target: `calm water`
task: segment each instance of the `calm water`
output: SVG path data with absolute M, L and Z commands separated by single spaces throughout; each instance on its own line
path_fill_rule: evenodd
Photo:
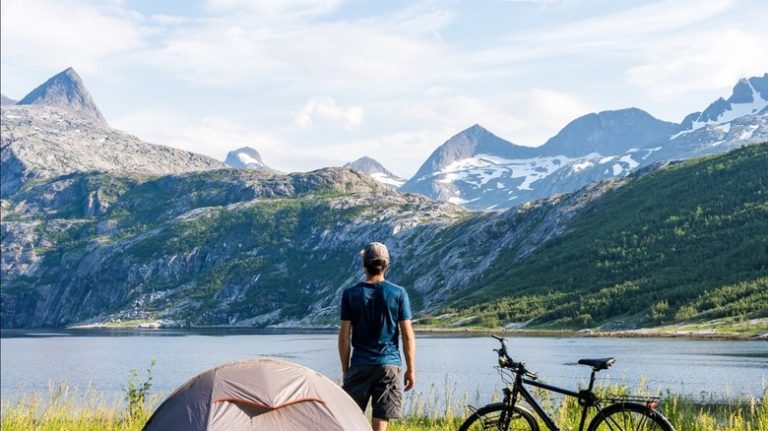
M 144 370 L 155 357 L 153 392 L 167 393 L 200 372 L 226 362 L 256 357 L 271 357 L 295 362 L 317 370 L 334 380 L 340 378 L 335 333 L 248 333 L 225 331 L 97 331 L 24 332 L 4 331 L 0 343 L 0 385 L 3 401 L 11 400 L 20 394 L 34 392 L 47 393 L 49 385 L 64 381 L 81 392 L 90 386 L 112 400 L 119 400 L 131 368 Z M 768 343 L 763 341 L 708 341 L 669 339 L 630 339 L 517 337 L 508 341 L 514 359 L 523 361 L 547 383 L 574 388 L 588 377 L 588 368 L 574 364 L 580 358 L 616 357 L 617 361 L 613 368 L 599 374 L 601 381 L 636 386 L 645 379 L 650 388 L 694 395 L 706 394 L 718 397 L 760 396 L 768 385 Z M 494 367 L 496 341 L 488 337 L 426 336 L 417 337 L 417 388 L 426 398 L 433 385 L 440 394 L 449 386 L 460 399 L 466 394 L 471 403 L 489 401 L 492 392 L 502 386 Z

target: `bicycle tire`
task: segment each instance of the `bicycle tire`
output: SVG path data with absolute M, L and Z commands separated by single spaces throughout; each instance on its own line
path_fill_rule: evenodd
M 473 414 L 466 419 L 459 429 L 459 431 L 491 430 L 498 431 L 539 431 L 539 427 L 532 413 L 523 407 L 516 405 L 511 412 L 510 409 L 502 403 L 493 403 L 485 406 L 479 409 Z M 499 422 L 503 411 L 511 413 L 509 427 L 504 427 Z
M 634 403 L 618 403 L 609 406 L 601 411 L 593 418 L 588 427 L 588 431 L 676 431 L 671 424 L 661 413 L 645 405 Z

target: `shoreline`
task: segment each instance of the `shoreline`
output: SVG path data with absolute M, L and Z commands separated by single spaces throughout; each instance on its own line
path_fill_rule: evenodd
M 497 330 L 481 329 L 428 328 L 415 329 L 416 334 L 445 335 L 505 335 L 525 337 L 556 337 L 568 338 L 572 337 L 591 338 L 658 338 L 704 340 L 762 341 L 768 341 L 768 333 L 727 333 L 688 331 L 673 332 L 650 329 L 608 331 L 562 330 L 520 329 L 507 329 L 501 328 Z
M 591 330 L 565 330 L 490 328 L 453 328 L 433 327 L 425 328 L 413 327 L 417 335 L 438 336 L 462 336 L 473 337 L 497 335 L 502 336 L 525 337 L 580 338 L 653 338 L 732 341 L 768 341 L 768 332 L 742 333 L 716 332 L 712 330 L 700 331 L 668 331 L 651 328 L 626 330 L 601 331 Z M 276 327 L 260 328 L 229 326 L 195 326 L 163 325 L 157 321 L 150 324 L 123 325 L 100 324 L 75 325 L 63 328 L 4 328 L 0 330 L 3 334 L 17 332 L 39 332 L 39 333 L 63 331 L 77 332 L 84 335 L 91 331 L 139 332 L 170 331 L 251 333 L 255 334 L 320 333 L 336 333 L 337 327 L 321 326 L 293 327 Z

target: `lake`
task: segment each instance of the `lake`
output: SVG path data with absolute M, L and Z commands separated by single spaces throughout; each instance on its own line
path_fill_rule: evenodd
M 64 381 L 82 393 L 90 386 L 110 400 L 120 400 L 131 369 L 145 370 L 153 358 L 157 361 L 153 371 L 153 393 L 167 394 L 200 372 L 223 363 L 255 357 L 268 357 L 295 362 L 314 369 L 334 380 L 341 378 L 335 333 L 267 331 L 197 330 L 139 330 L 25 331 L 3 330 L 0 342 L 0 385 L 3 401 L 13 400 L 19 395 L 34 392 L 46 394 L 50 385 Z M 575 364 L 579 358 L 615 357 L 616 365 L 598 374 L 600 382 L 624 384 L 637 388 L 644 380 L 651 390 L 669 390 L 675 393 L 719 398 L 760 396 L 768 385 L 768 341 L 722 341 L 681 339 L 560 337 L 509 337 L 508 344 L 513 358 L 527 363 L 529 369 L 538 372 L 542 382 L 573 388 L 587 381 L 589 368 Z M 417 391 L 427 398 L 432 387 L 441 397 L 446 388 L 453 389 L 454 399 L 461 399 L 466 395 L 471 404 L 484 403 L 503 386 L 495 369 L 497 341 L 487 336 L 459 336 L 417 335 Z

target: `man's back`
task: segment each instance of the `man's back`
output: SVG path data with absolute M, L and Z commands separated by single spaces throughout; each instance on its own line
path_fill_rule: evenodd
M 355 365 L 364 365 L 385 364 L 402 365 L 399 350 L 399 322 L 411 319 L 411 314 L 409 300 L 405 289 L 387 281 L 374 283 L 361 282 L 343 291 L 341 310 L 341 318 L 352 322 L 352 343 L 353 351 L 351 363 Z

